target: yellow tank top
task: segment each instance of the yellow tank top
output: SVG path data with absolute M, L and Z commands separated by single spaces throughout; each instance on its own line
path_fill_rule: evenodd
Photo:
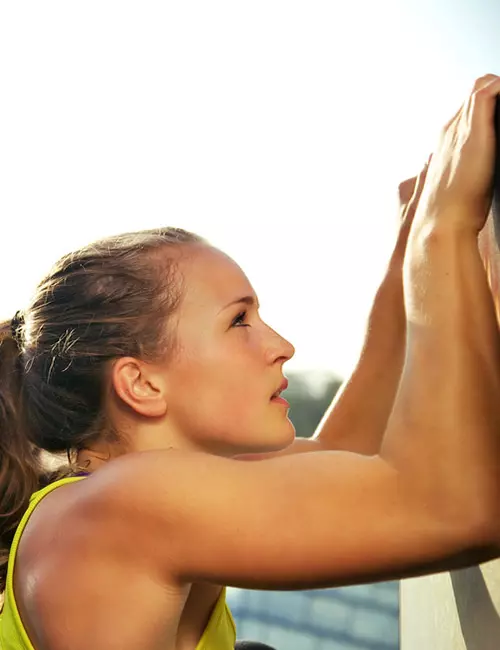
M 72 477 L 59 480 L 36 492 L 32 496 L 28 507 L 16 531 L 10 551 L 3 608 L 0 614 L 0 650 L 34 650 L 20 617 L 13 591 L 13 579 L 15 559 L 21 536 L 31 515 L 38 504 L 48 493 L 61 486 L 76 481 L 81 480 L 86 477 Z M 235 624 L 225 598 L 225 587 L 216 604 L 202 636 L 195 650 L 233 650 L 236 638 L 236 631 Z

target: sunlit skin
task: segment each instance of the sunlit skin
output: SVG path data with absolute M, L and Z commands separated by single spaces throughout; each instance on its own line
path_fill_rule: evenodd
M 288 417 L 288 406 L 281 400 L 272 398 L 284 385 L 283 365 L 294 355 L 294 347 L 264 322 L 259 315 L 259 302 L 251 284 L 239 266 L 224 253 L 207 245 L 185 246 L 177 262 L 184 289 L 181 303 L 171 323 L 165 326 L 174 341 L 173 353 L 156 363 L 147 363 L 131 358 L 120 359 L 115 363 L 111 374 L 114 388 L 109 404 L 109 416 L 114 426 L 124 437 L 124 442 L 116 445 L 98 443 L 79 455 L 79 464 L 85 466 L 86 461 L 91 460 L 91 468 L 99 465 L 99 457 L 108 458 L 125 452 L 168 448 L 197 450 L 225 456 L 232 456 L 249 452 L 268 452 L 283 449 L 293 442 L 295 434 L 293 425 Z
M 169 406 L 166 419 L 168 426 L 199 449 L 227 455 L 249 451 L 269 451 L 283 448 L 294 440 L 294 428 L 287 416 L 288 408 L 270 398 L 278 391 L 284 380 L 283 366 L 294 354 L 294 347 L 260 319 L 258 299 L 251 285 L 239 266 L 223 253 L 207 247 L 197 247 L 180 266 L 186 282 L 186 291 L 176 322 L 179 351 L 168 366 L 168 384 Z
M 308 447 L 320 453 L 289 453 L 290 447 L 299 449 L 285 404 L 271 398 L 282 386 L 284 365 L 294 348 L 259 319 L 257 297 L 243 272 L 225 254 L 203 245 L 184 246 L 177 259 L 184 290 L 177 313 L 163 325 L 172 338 L 173 352 L 151 360 L 123 357 L 110 364 L 105 415 L 118 437 L 105 436 L 77 459 L 94 476 L 53 491 L 37 507 L 24 531 L 17 556 L 14 587 L 22 619 L 36 650 L 75 650 L 100 649 L 195 650 L 222 586 L 273 589 L 316 588 L 407 577 L 476 564 L 499 556 L 500 453 L 498 439 L 500 376 L 500 344 L 496 318 L 477 243 L 477 232 L 483 227 L 493 171 L 493 111 L 500 88 L 500 77 L 481 78 L 462 109 L 445 129 L 427 174 L 425 200 L 418 205 L 404 261 L 396 254 L 385 291 L 377 294 L 378 315 L 389 305 L 407 318 L 396 344 L 401 372 L 391 371 L 378 354 L 392 355 L 394 347 L 377 335 L 355 372 Z M 252 463 L 232 458 L 246 452 L 263 452 L 264 459 Z M 369 325 L 386 334 L 385 321 L 377 316 Z

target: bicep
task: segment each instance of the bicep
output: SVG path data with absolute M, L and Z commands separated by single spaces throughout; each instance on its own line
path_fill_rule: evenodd
M 138 470 L 140 477 L 133 495 L 133 513 L 141 512 L 144 535 L 142 542 L 180 580 L 188 582 L 203 581 L 248 588 L 286 589 L 330 586 L 388 578 L 405 571 L 409 572 L 462 550 L 446 526 L 404 488 L 397 472 L 379 457 L 367 457 L 341 452 L 313 453 L 248 463 L 198 454 L 184 455 L 176 451 L 167 464 L 160 454 L 150 455 Z

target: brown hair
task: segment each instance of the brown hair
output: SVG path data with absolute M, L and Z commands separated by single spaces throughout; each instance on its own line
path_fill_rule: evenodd
M 204 241 L 201 237 L 180 229 L 166 228 L 120 235 L 96 242 L 62 258 L 38 286 L 31 303 L 20 318 L 0 324 L 0 591 L 4 590 L 8 556 L 14 533 L 34 491 L 51 480 L 51 475 L 42 469 L 41 451 L 70 454 L 85 447 L 102 433 L 104 421 L 103 402 L 107 363 L 122 356 L 150 359 L 169 351 L 174 343 L 168 339 L 166 323 L 177 307 L 182 295 L 182 283 L 173 256 L 164 255 L 165 249 Z

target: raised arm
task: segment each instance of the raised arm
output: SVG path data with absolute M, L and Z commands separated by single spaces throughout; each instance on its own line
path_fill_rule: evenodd
M 403 265 L 409 232 L 426 177 L 427 165 L 418 176 L 401 183 L 399 190 L 401 220 L 397 240 L 386 271 L 374 299 L 368 319 L 365 336 L 360 356 L 351 375 L 340 388 L 312 438 L 324 450 L 345 450 L 369 455 L 378 453 L 385 432 L 400 380 L 404 362 L 406 323 L 403 293 Z M 308 441 L 296 440 L 297 450 L 305 447 Z
M 302 454 L 248 463 L 203 454 L 171 451 L 126 455 L 93 477 L 95 500 L 83 536 L 97 520 L 100 534 L 121 540 L 120 560 L 146 556 L 164 580 L 179 583 L 201 581 L 249 587 L 294 588 L 343 584 L 413 574 L 470 563 L 498 555 L 500 475 L 500 345 L 493 304 L 478 250 L 477 235 L 486 218 L 490 200 L 493 163 L 493 114 L 495 98 L 500 91 L 500 78 L 481 79 L 456 119 L 448 125 L 430 166 L 422 200 L 414 222 L 406 258 L 404 284 L 408 331 L 405 362 L 398 393 L 379 454 L 369 457 L 342 451 Z
M 362 348 L 357 362 L 351 374 L 340 387 L 312 437 L 308 438 L 298 438 L 286 449 L 265 454 L 249 454 L 238 457 L 243 460 L 262 460 L 266 458 L 322 450 L 345 450 L 367 455 L 378 453 L 385 432 L 400 380 L 404 362 L 406 323 L 403 292 L 403 263 L 410 229 L 423 188 L 427 169 L 427 164 L 418 176 L 402 182 L 399 187 L 400 213 L 400 226 L 394 249 L 370 310 Z

